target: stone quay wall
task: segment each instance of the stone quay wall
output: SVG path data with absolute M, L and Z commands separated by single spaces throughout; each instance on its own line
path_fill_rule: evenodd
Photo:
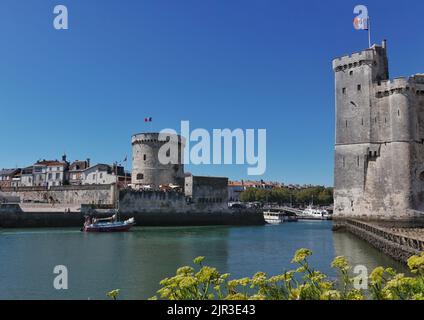
M 120 219 L 126 219 L 134 217 L 137 226 L 196 226 L 219 225 L 261 225 L 265 224 L 262 213 L 255 211 L 244 211 L 207 212 L 203 211 L 179 212 L 169 210 L 158 211 L 152 211 L 119 213 Z M 58 227 L 62 228 L 67 227 L 81 227 L 84 221 L 84 217 L 88 214 L 98 217 L 104 217 L 111 216 L 116 211 L 108 209 L 95 209 L 96 206 L 83 205 L 80 212 L 49 212 L 23 211 L 19 204 L 0 204 L 0 228 L 39 228 Z
M 116 188 L 114 184 L 110 185 L 104 185 L 58 186 L 48 188 L 46 187 L 29 187 L 7 188 L 2 188 L 2 193 L 6 196 L 19 198 L 21 203 L 51 203 L 67 205 L 96 204 L 108 204 L 110 205 L 115 203 L 116 195 Z
M 121 213 L 126 214 L 132 214 L 144 212 L 149 213 L 197 213 L 201 212 L 208 213 L 225 213 L 230 211 L 226 202 L 225 203 L 225 207 L 222 202 L 210 202 L 206 203 L 197 201 L 193 203 L 192 198 L 180 192 L 148 191 L 123 190 L 120 192 L 119 203 L 119 208 Z
M 353 234 L 366 241 L 373 246 L 396 260 L 406 263 L 409 257 L 416 255 L 423 251 L 424 251 L 424 229 L 408 227 L 402 227 L 394 228 L 393 224 L 389 222 L 386 223 L 356 220 L 352 219 L 335 219 L 333 227 L 333 231 L 345 230 Z

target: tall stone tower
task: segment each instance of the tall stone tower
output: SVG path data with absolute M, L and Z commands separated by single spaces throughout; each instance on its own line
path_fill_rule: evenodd
M 336 105 L 335 181 L 335 189 L 334 193 L 335 203 L 334 213 L 336 218 L 350 217 L 391 221 L 424 217 L 419 211 L 424 211 L 424 75 L 417 75 L 407 78 L 397 78 L 389 81 L 389 74 L 386 41 L 380 45 L 375 45 L 361 52 L 333 60 L 333 69 L 335 73 Z
M 178 135 L 171 135 L 167 137 L 161 137 L 159 133 L 140 133 L 132 136 L 132 149 L 133 153 L 132 164 L 132 185 L 136 188 L 148 186 L 154 189 L 158 189 L 160 185 L 167 185 L 171 184 L 178 185 L 183 187 L 184 181 L 184 167 L 182 159 L 185 143 L 182 137 Z M 173 144 L 170 148 L 165 148 L 165 154 L 169 149 L 168 154 L 171 150 L 178 150 L 178 158 L 177 162 L 169 163 L 162 163 L 159 158 L 159 153 L 161 149 L 165 145 L 169 146 Z

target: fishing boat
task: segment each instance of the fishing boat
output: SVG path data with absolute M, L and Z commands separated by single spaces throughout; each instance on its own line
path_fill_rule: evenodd
M 130 230 L 135 224 L 135 219 L 133 218 L 123 221 L 118 221 L 116 214 L 111 217 L 100 219 L 97 218 L 87 217 L 83 227 L 81 231 L 86 232 L 125 232 Z

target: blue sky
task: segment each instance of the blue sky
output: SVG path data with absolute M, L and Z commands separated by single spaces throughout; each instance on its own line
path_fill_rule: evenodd
M 204 0 L 120 0 L 98 1 L 90 0 L 30 1 L 2 0 L 0 6 L 0 36 L 2 40 L 0 55 L 0 167 L 26 166 L 41 158 L 51 159 L 60 158 L 64 151 L 71 160 L 91 158 L 93 162 L 111 163 L 131 154 L 131 134 L 153 129 L 179 128 L 181 120 L 189 120 L 192 128 L 244 128 L 267 128 L 267 172 L 259 178 L 294 183 L 333 184 L 334 106 L 334 84 L 331 62 L 332 58 L 368 47 L 367 32 L 352 29 L 353 9 L 356 4 L 367 4 L 371 18 L 374 43 L 387 37 L 391 77 L 424 72 L 424 41 L 420 30 L 424 30 L 424 1 L 385 1 L 383 7 L 380 0 L 361 3 L 356 1 Z M 185 168 L 195 174 L 227 176 L 233 179 L 247 178 L 246 166 L 216 166 L 204 165 Z M 65 4 L 69 11 L 69 30 L 59 31 L 53 28 L 53 7 L 58 4 Z M 143 119 L 147 116 L 153 117 L 152 127 L 146 126 Z

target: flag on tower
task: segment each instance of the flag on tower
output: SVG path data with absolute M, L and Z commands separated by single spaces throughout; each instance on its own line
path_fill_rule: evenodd
M 355 17 L 353 23 L 356 30 L 367 30 L 369 29 L 369 25 L 368 24 L 369 18 L 367 17 L 365 18 Z

